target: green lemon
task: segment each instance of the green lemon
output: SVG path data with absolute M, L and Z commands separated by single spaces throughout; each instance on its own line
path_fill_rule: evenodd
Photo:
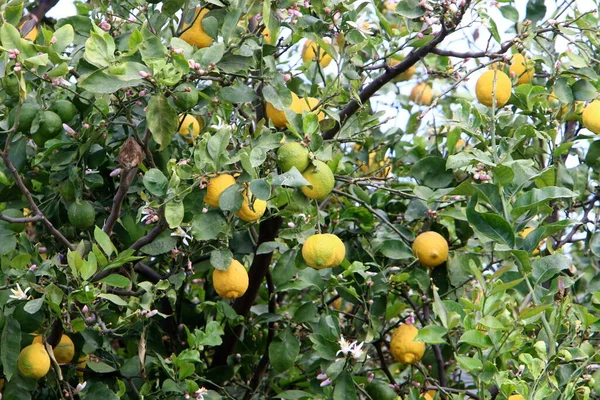
M 63 123 L 67 123 L 74 119 L 78 112 L 78 111 L 74 104 L 67 100 L 58 100 L 50 107 L 51 111 L 55 112 L 61 119 Z
M 18 132 L 25 133 L 29 133 L 34 119 L 40 113 L 40 109 L 38 105 L 33 103 L 25 103 L 21 106 L 21 110 L 19 116 L 19 121 Z M 13 127 L 14 123 L 16 109 L 13 108 L 9 114 L 9 127 Z
M 198 103 L 199 97 L 198 91 L 195 86 L 189 83 L 183 83 L 177 87 L 173 93 L 173 99 L 176 106 L 182 111 L 186 111 L 194 107 Z
M 68 211 L 68 218 L 70 223 L 75 227 L 79 229 L 87 229 L 94 225 L 95 219 L 95 211 L 93 205 L 88 201 L 75 201 L 69 206 Z
M 63 123 L 59 115 L 51 111 L 42 111 L 39 116 L 39 126 L 37 131 L 33 135 L 33 140 L 38 146 L 43 147 L 46 141 L 55 137 L 61 132 Z
M 289 171 L 292 167 L 296 167 L 301 174 L 308 166 L 310 161 L 308 149 L 297 142 L 287 142 L 280 147 L 277 152 L 277 161 L 280 169 L 284 172 Z
M 6 75 L 2 80 L 2 85 L 4 89 L 5 92 L 10 96 L 14 97 L 18 97 L 19 95 L 19 80 L 17 76 L 13 74 L 9 74 L 11 75 Z
M 72 182 L 67 180 L 68 181 L 63 182 L 58 188 L 58 192 L 64 200 L 69 201 L 69 202 L 75 200 L 75 188 Z

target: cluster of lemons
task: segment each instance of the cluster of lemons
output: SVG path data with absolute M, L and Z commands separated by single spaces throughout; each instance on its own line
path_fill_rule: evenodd
M 20 353 L 17 361 L 17 365 L 21 375 L 28 378 L 39 379 L 43 378 L 49 372 L 51 364 L 50 357 L 43 342 L 42 335 L 36 335 L 31 344 L 23 348 Z M 66 335 L 62 335 L 59 343 L 52 349 L 54 358 L 59 365 L 67 364 L 71 362 L 75 354 L 75 347 L 73 342 L 70 337 Z M 80 368 L 86 368 L 88 356 L 84 355 L 77 361 L 76 366 Z M 82 372 L 78 371 L 77 374 L 82 377 Z

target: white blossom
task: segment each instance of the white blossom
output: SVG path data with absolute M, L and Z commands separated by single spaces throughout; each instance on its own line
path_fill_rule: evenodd
M 23 291 L 20 286 L 18 282 L 17 285 L 16 283 L 17 289 L 10 289 L 13 294 L 9 296 L 11 298 L 17 300 L 27 300 L 29 296 L 28 297 L 27 293 L 30 289 L 29 287 L 27 288 Z

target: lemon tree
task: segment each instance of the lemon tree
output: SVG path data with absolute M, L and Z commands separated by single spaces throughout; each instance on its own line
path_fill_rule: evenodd
M 499 399 L 586 400 L 600 398 L 598 294 L 600 183 L 598 17 L 594 2 L 458 0 L 314 1 L 292 2 L 220 0 L 156 0 L 77 2 L 72 10 L 54 1 L 24 2 L 18 0 L 0 3 L 0 391 L 2 399 L 349 399 Z

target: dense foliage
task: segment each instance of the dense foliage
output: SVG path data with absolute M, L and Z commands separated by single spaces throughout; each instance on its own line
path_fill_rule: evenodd
M 0 355 L 3 399 L 174 399 L 193 398 L 216 399 L 384 399 L 404 398 L 475 399 L 587 399 L 600 397 L 597 346 L 600 254 L 598 172 L 600 165 L 600 115 L 594 107 L 600 80 L 597 10 L 579 10 L 579 2 L 460 0 L 353 1 L 127 0 L 76 2 L 77 14 L 55 20 L 43 17 L 49 0 L 32 5 L 15 0 L 1 3 L 0 118 Z M 417 245 L 424 251 L 450 249 L 447 259 L 416 259 L 411 247 L 417 235 L 430 230 L 441 234 Z M 417 342 L 405 347 L 389 344 L 394 331 L 401 340 L 412 333 L 410 324 L 418 328 Z M 296 149 L 278 151 L 285 141 L 301 143 Z M 485 70 L 489 79 L 475 90 L 473 85 Z M 320 235 L 302 249 L 309 236 Z

